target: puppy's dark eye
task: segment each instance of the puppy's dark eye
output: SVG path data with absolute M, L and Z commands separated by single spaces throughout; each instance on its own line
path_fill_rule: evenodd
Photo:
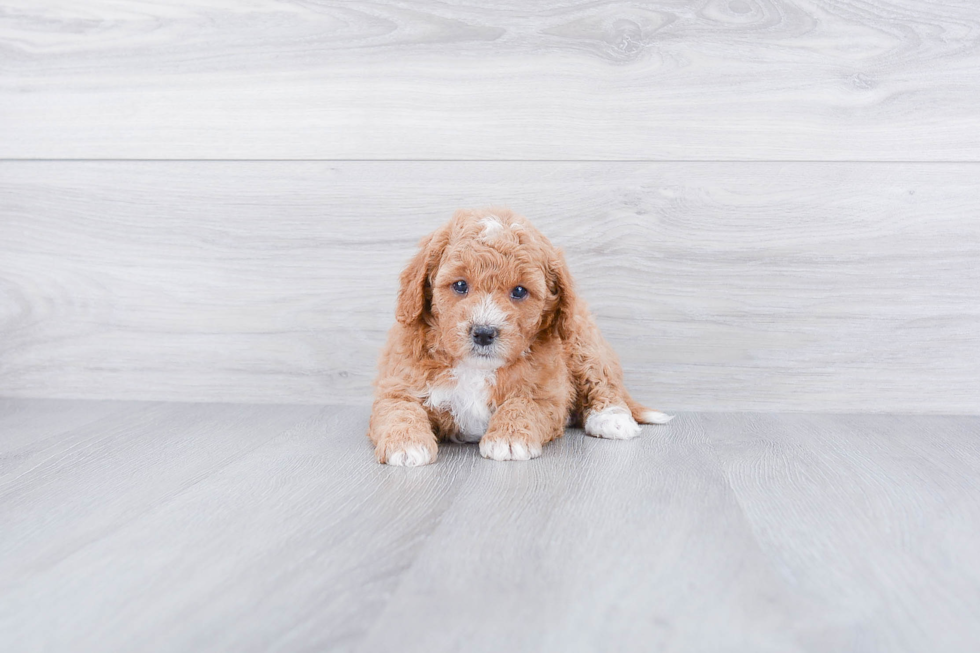
M 511 298 L 519 300 L 525 298 L 528 294 L 528 290 L 521 286 L 516 286 L 511 292 Z
M 460 280 L 452 284 L 452 287 L 455 292 L 462 295 L 467 293 L 468 287 L 466 281 Z

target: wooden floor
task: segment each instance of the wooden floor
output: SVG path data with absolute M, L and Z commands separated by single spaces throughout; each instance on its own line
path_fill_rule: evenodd
M 0 399 L 0 651 L 220 650 L 457 651 L 976 651 L 980 636 L 980 417 L 684 413 L 667 427 L 646 427 L 643 436 L 630 442 L 600 441 L 573 430 L 532 463 L 498 463 L 481 459 L 475 446 L 444 446 L 435 465 L 417 469 L 377 466 L 364 435 L 368 414 L 365 407 L 100 402 Z

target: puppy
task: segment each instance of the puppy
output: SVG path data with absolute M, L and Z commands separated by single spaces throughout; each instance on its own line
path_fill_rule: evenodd
M 626 390 L 617 356 L 602 336 L 584 301 L 576 295 L 562 253 L 524 218 L 504 209 L 457 211 L 450 221 L 420 242 L 420 250 L 401 274 L 395 325 L 382 352 L 368 434 L 380 464 L 415 466 L 435 462 L 438 441 L 478 442 L 481 455 L 494 460 L 527 460 L 541 455 L 544 444 L 562 435 L 566 424 L 580 426 L 591 436 L 618 439 L 635 438 L 641 431 L 637 423 L 664 424 L 673 418 L 635 403 Z

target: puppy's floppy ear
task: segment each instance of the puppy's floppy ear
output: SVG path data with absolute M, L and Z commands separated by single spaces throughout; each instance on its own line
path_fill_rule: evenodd
M 396 318 L 401 324 L 410 325 L 419 320 L 428 312 L 431 300 L 431 289 L 430 284 L 448 241 L 448 230 L 444 227 L 421 239 L 419 246 L 419 250 L 401 274 L 396 311 Z
M 551 330 L 563 340 L 568 340 L 573 329 L 571 324 L 574 301 L 574 290 L 570 273 L 562 251 L 556 248 L 549 254 L 546 272 L 547 283 L 553 304 L 543 326 L 547 330 Z

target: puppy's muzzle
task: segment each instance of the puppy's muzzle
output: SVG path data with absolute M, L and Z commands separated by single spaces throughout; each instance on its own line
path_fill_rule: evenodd
M 476 325 L 471 328 L 471 336 L 474 344 L 480 347 L 488 347 L 493 344 L 499 333 L 499 329 L 486 325 Z

